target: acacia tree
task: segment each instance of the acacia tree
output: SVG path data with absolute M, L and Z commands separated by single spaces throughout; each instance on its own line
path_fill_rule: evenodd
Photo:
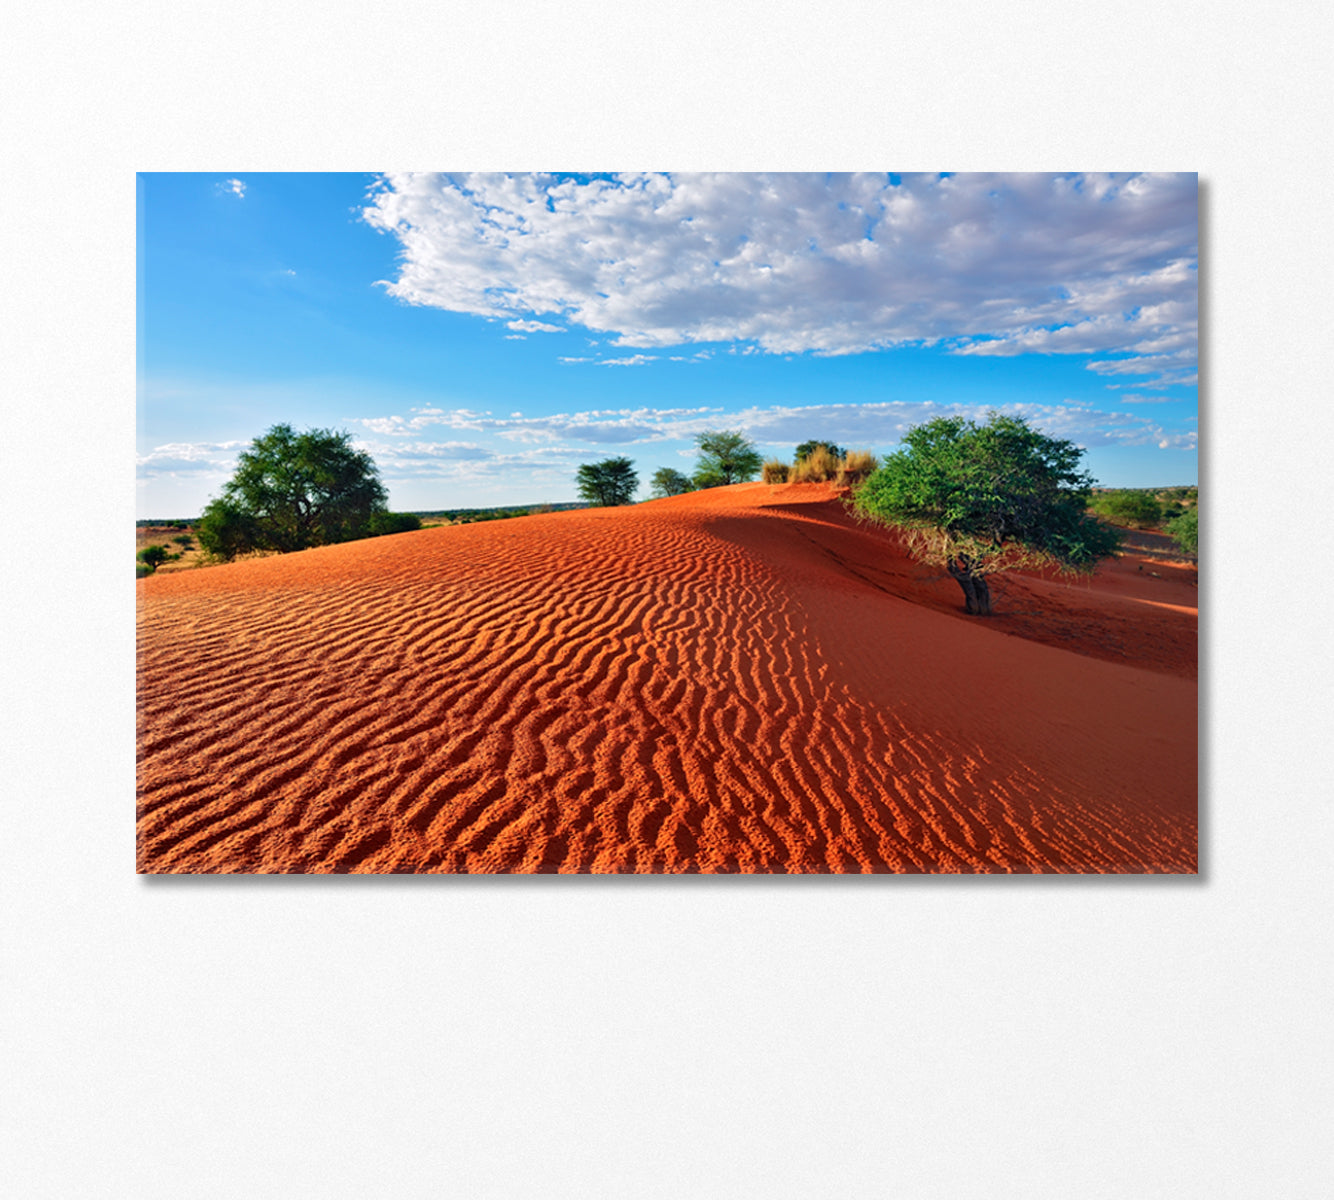
M 680 471 L 670 467 L 662 467 L 655 472 L 651 480 L 652 489 L 651 498 L 661 498 L 679 495 L 691 491 L 693 487 L 690 478 Z
M 709 430 L 696 435 L 695 441 L 700 452 L 692 482 L 699 488 L 707 488 L 748 481 L 761 470 L 763 460 L 753 444 L 738 431 L 723 430 L 719 431 Z
M 580 465 L 576 476 L 577 490 L 580 497 L 591 504 L 601 506 L 617 506 L 630 504 L 638 483 L 638 477 L 629 458 L 618 457 L 604 460 L 598 463 Z
M 155 573 L 156 569 L 163 563 L 178 557 L 170 553 L 166 545 L 156 544 L 150 544 L 138 551 L 137 560 L 147 568 L 148 573 Z
M 201 544 L 209 552 L 227 559 L 252 550 L 292 551 L 369 536 L 373 517 L 386 512 L 387 495 L 371 456 L 350 446 L 350 434 L 318 429 L 299 434 L 289 425 L 280 423 L 252 442 L 251 447 L 240 455 L 236 472 L 219 497 L 207 504 L 197 529 Z
M 909 430 L 902 439 L 905 448 L 889 456 L 855 494 L 854 505 L 861 513 L 902 531 L 910 553 L 920 561 L 943 566 L 962 588 L 968 613 L 987 615 L 992 611 L 987 576 L 1016 567 L 1051 566 L 1070 571 L 1089 572 L 1119 545 L 1119 535 L 1086 512 L 1093 477 L 1078 469 L 1083 452 L 1071 442 L 1045 436 L 1017 418 L 992 413 L 983 425 L 957 417 L 938 418 Z

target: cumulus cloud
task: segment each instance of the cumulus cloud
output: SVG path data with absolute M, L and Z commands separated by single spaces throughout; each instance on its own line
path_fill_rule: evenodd
M 198 443 L 170 443 L 154 447 L 150 452 L 137 456 L 137 476 L 142 479 L 183 476 L 228 475 L 234 471 L 239 452 L 250 444 L 245 441 Z
M 234 195 L 239 199 L 244 199 L 247 185 L 239 179 L 233 178 L 226 180 L 219 184 L 219 188 Z
M 715 407 L 602 410 L 528 417 L 513 413 L 503 417 L 466 410 L 415 410 L 415 417 L 366 418 L 359 423 L 373 432 L 406 436 L 436 426 L 451 430 L 469 430 L 483 439 L 497 439 L 497 445 L 523 445 L 533 450 L 491 453 L 490 458 L 529 462 L 525 455 L 585 455 L 589 446 L 631 447 L 692 440 L 697 433 L 716 428 L 737 429 L 763 447 L 780 453 L 813 436 L 823 436 L 844 446 L 882 450 L 898 443 L 906 429 L 939 416 L 957 415 L 981 420 L 989 409 L 979 405 L 896 401 L 792 406 L 752 407 L 731 412 Z M 1084 447 L 1120 445 L 1194 446 L 1194 434 L 1165 429 L 1163 425 L 1137 413 L 1099 411 L 1086 404 L 1019 404 L 1000 405 L 1000 411 L 1021 417 L 1051 435 L 1069 439 Z M 376 452 L 409 459 L 429 453 L 421 447 L 438 445 L 449 448 L 435 454 L 436 459 L 467 460 L 489 457 L 476 442 L 383 443 Z
M 512 452 L 496 452 L 472 443 L 372 443 L 367 445 L 384 479 L 389 482 L 448 479 L 455 482 L 480 483 L 493 480 L 514 480 L 517 475 L 529 482 L 556 484 L 567 482 L 573 470 L 588 455 L 586 450 L 574 447 L 540 447 Z
M 704 414 L 718 414 L 720 409 L 701 408 L 641 409 L 598 410 L 533 417 L 512 414 L 504 418 L 469 410 L 415 409 L 413 417 L 361 418 L 358 423 L 376 434 L 406 436 L 432 426 L 489 434 L 509 441 L 533 444 L 570 440 L 598 444 L 625 444 L 662 440 L 681 435 L 675 431 L 685 423 L 698 425 Z
M 530 332 L 564 332 L 563 327 L 532 320 L 512 320 L 506 323 L 508 328 L 525 333 Z
M 554 318 L 612 338 L 616 346 L 639 349 L 728 341 L 768 353 L 844 354 L 909 343 L 943 343 L 960 354 L 1107 353 L 1154 359 L 1193 356 L 1196 342 L 1197 207 L 1195 175 L 733 175 L 631 174 L 589 180 L 549 175 L 387 175 L 370 197 L 364 219 L 401 242 L 401 270 L 385 287 L 402 301 L 504 320 L 517 331 L 560 329 L 538 318 Z

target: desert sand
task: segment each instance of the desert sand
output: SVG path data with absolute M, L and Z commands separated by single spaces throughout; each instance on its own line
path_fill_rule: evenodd
M 1197 865 L 1196 575 L 1192 567 L 1127 554 L 1086 580 L 1005 575 L 995 578 L 996 617 L 966 617 L 956 583 L 904 557 L 892 532 L 856 522 L 831 486 L 755 483 L 620 508 L 573 511 L 411 533 L 138 580 L 138 868 L 142 873 L 249 872 L 1195 872 Z

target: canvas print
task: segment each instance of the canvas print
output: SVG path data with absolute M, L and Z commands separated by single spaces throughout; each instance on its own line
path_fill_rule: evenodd
M 1198 203 L 1195 174 L 634 173 L 142 174 L 138 176 L 137 869 L 142 873 L 876 873 L 1191 873 L 1197 870 Z

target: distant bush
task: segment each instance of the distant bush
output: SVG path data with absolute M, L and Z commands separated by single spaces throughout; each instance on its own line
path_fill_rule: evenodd
M 149 544 L 137 552 L 137 563 L 141 566 L 147 568 L 147 573 L 153 573 L 164 562 L 171 561 L 179 556 L 172 554 L 165 545 L 157 544 Z
M 421 519 L 414 514 L 386 512 L 373 512 L 366 526 L 368 536 L 374 537 L 418 530 L 422 528 Z
M 1164 530 L 1173 537 L 1183 551 L 1192 555 L 1198 555 L 1198 507 L 1193 507 L 1165 524 Z
M 807 454 L 797 460 L 789 474 L 789 482 L 801 483 L 810 482 L 826 482 L 835 480 L 838 473 L 839 461 L 824 443 L 817 443 Z
M 821 441 L 813 440 L 804 442 L 796 447 L 795 454 L 795 462 L 800 463 L 812 454 L 817 447 L 823 447 L 833 459 L 840 460 L 846 456 L 846 452 L 836 444 L 828 441 Z
M 840 486 L 856 487 L 870 477 L 879 465 L 877 457 L 871 451 L 848 451 L 838 465 L 836 481 Z
M 694 486 L 690 478 L 680 471 L 670 467 L 661 467 L 652 475 L 650 498 L 662 498 L 684 494 L 692 490 Z
M 761 469 L 761 477 L 763 482 L 771 484 L 779 484 L 787 482 L 790 470 L 789 465 L 776 459 L 771 459 L 764 462 Z
M 761 469 L 763 460 L 753 444 L 740 431 L 724 430 L 708 430 L 694 436 L 699 452 L 696 470 L 691 480 L 696 488 L 708 488 L 750 481 Z
M 597 463 L 579 465 L 576 474 L 576 490 L 580 497 L 593 506 L 620 506 L 630 504 L 638 484 L 638 477 L 629 458 L 616 456 Z
M 183 551 L 188 551 L 194 549 L 194 543 L 193 538 L 187 535 L 180 535 L 173 538 L 172 541 L 181 547 Z
M 1134 490 L 1114 490 L 1095 494 L 1090 498 L 1089 507 L 1092 511 L 1116 524 L 1142 528 L 1153 528 L 1159 523 L 1162 513 L 1158 500 L 1150 492 Z

